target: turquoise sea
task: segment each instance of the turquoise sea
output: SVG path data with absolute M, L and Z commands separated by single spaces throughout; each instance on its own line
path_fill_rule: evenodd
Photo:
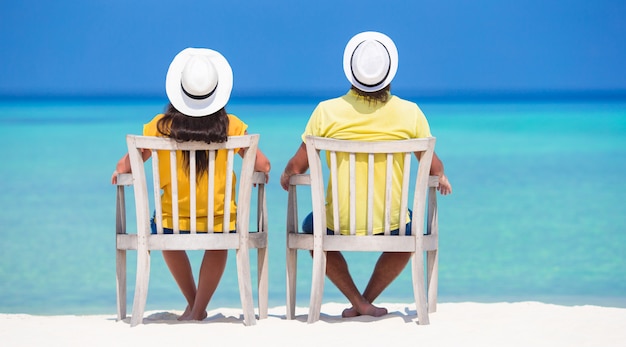
M 473 301 L 535 301 L 571 305 L 591 304 L 626 308 L 626 101 L 553 101 L 493 100 L 467 101 L 423 100 L 412 98 L 421 105 L 438 140 L 436 150 L 444 163 L 455 193 L 440 199 L 440 302 Z M 109 181 L 117 160 L 125 153 L 125 134 L 141 132 L 144 123 L 163 110 L 165 99 L 50 99 L 41 101 L 0 99 L 0 146 L 3 152 L 0 164 L 0 313 L 61 314 L 115 314 L 115 261 L 114 238 L 115 189 Z M 300 134 L 317 100 L 289 99 L 234 99 L 227 109 L 249 123 L 249 133 L 261 133 L 261 147 L 273 163 L 268 194 L 270 233 L 270 306 L 285 306 L 285 226 L 286 194 L 278 184 L 281 171 L 300 143 Z M 154 252 L 147 310 L 182 310 L 186 305 L 159 253 Z M 226 272 L 209 308 L 239 307 L 233 253 Z M 411 302 L 412 296 L 408 268 L 380 298 L 379 302 Z M 348 258 L 358 286 L 363 287 L 374 263 L 374 254 L 350 254 Z M 310 260 L 307 253 L 301 253 L 299 264 L 298 305 L 307 305 L 310 281 Z M 327 281 L 324 301 L 346 303 L 342 295 Z M 129 256 L 129 301 L 133 297 L 134 255 Z M 192 253 L 196 265 L 200 254 Z

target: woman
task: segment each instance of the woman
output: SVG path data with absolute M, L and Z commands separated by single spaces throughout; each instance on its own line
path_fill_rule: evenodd
M 247 125 L 237 117 L 226 112 L 225 107 L 229 99 L 233 84 L 232 70 L 226 59 L 219 53 L 210 49 L 187 48 L 179 53 L 170 64 L 166 79 L 166 92 L 170 102 L 164 114 L 159 114 L 144 126 L 143 135 L 148 136 L 163 136 L 182 141 L 203 141 L 209 143 L 219 143 L 226 142 L 229 136 L 237 136 L 247 134 Z M 207 317 L 206 308 L 221 279 L 227 260 L 227 250 L 209 250 L 205 252 L 200 269 L 197 288 L 187 253 L 182 251 L 162 251 L 164 259 L 186 300 L 188 305 L 179 320 L 202 320 Z M 163 173 L 162 188 L 164 192 L 162 196 L 164 233 L 172 233 L 171 208 L 172 204 L 170 190 L 169 173 L 169 159 L 165 153 L 159 153 L 159 170 Z M 179 172 L 179 185 L 188 185 L 189 153 L 183 153 L 183 158 L 177 163 Z M 270 162 L 261 150 L 257 150 L 255 171 L 265 172 L 267 182 L 270 169 Z M 197 176 L 199 180 L 205 179 L 208 166 L 208 158 L 202 153 L 197 153 L 196 162 Z M 116 183 L 118 174 L 131 172 L 129 157 L 127 153 L 118 163 L 112 177 L 112 183 Z M 189 230 L 189 209 L 180 208 L 180 230 L 184 232 Z M 197 192 L 198 206 L 206 206 L 206 185 L 198 184 Z M 206 211 L 198 209 L 196 213 L 198 217 L 198 230 L 206 229 Z M 222 218 L 215 218 L 215 231 L 222 230 Z M 216 166 L 225 165 L 225 159 L 217 155 Z M 216 192 L 225 190 L 225 181 L 219 186 L 214 187 Z M 178 200 L 188 199 L 182 188 Z M 215 215 L 224 210 L 221 202 L 216 208 Z M 150 157 L 150 150 L 142 153 L 144 161 Z M 231 212 L 236 208 L 234 199 L 231 203 Z M 229 228 L 234 231 L 234 217 Z M 153 234 L 156 228 L 153 222 Z

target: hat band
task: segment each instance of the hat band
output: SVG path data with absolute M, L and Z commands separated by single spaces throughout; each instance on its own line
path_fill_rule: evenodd
M 200 95 L 194 95 L 186 91 L 182 83 L 181 84 L 181 88 L 185 95 L 195 100 L 203 100 L 208 98 L 214 94 L 217 89 L 218 84 L 216 84 L 215 88 L 210 92 L 208 94 Z
M 381 84 L 386 80 L 389 75 L 391 68 L 391 64 L 389 64 L 389 66 L 384 77 L 378 82 L 374 84 L 368 84 L 361 82 L 358 78 L 354 73 L 354 68 L 353 70 L 352 64 L 350 64 L 351 68 L 351 71 L 352 75 L 358 83 L 366 87 L 375 87 Z M 390 62 L 391 60 L 391 56 L 390 58 L 389 52 L 386 47 L 383 43 L 377 40 L 375 41 L 379 43 L 385 48 L 385 50 L 388 55 Z M 351 62 L 354 57 L 354 54 L 359 46 L 366 41 L 364 41 L 357 45 L 354 50 L 351 57 Z

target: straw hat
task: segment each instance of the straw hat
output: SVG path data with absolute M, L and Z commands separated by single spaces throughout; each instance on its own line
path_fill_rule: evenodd
M 176 55 L 169 67 L 166 78 L 166 92 L 169 100 L 176 109 L 186 115 L 196 117 L 211 115 L 225 106 L 229 99 L 233 83 L 233 77 L 232 70 L 228 62 L 218 51 L 202 48 L 187 48 Z
M 387 36 L 381 33 L 369 31 L 356 34 L 348 43 L 344 51 L 344 55 L 343 66 L 345 75 L 352 85 L 365 92 L 374 92 L 382 89 L 390 84 L 396 73 L 398 65 L 398 53 L 394 42 Z

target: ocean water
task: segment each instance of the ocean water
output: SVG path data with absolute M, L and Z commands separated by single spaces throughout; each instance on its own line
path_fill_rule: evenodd
M 454 194 L 440 198 L 440 235 L 439 302 L 472 301 L 488 302 L 530 300 L 569 305 L 594 304 L 626 308 L 626 101 L 552 102 L 544 100 L 540 102 L 420 102 L 438 139 L 436 150 L 453 185 Z M 109 181 L 117 160 L 125 153 L 125 134 L 140 134 L 144 123 L 163 110 L 165 100 L 84 100 L 0 100 L 0 146 L 4 149 L 0 166 L 0 313 L 59 314 L 115 314 L 115 189 Z M 270 235 L 270 306 L 285 305 L 285 226 L 286 194 L 278 183 L 283 168 L 300 143 L 300 135 L 316 100 L 234 100 L 227 108 L 249 124 L 249 133 L 261 133 L 260 146 L 273 163 L 268 192 Z M 147 310 L 183 310 L 185 302 L 158 252 L 154 252 Z M 230 254 L 228 268 L 208 308 L 239 307 L 234 256 Z M 412 302 L 409 268 L 380 296 L 379 302 Z M 364 288 L 377 255 L 368 253 L 347 255 L 358 287 Z M 298 305 L 308 304 L 311 261 L 305 252 L 299 256 Z M 324 302 L 348 302 L 327 280 Z M 133 295 L 135 256 L 129 253 L 129 305 Z M 200 253 L 190 253 L 196 270 Z M 134 229 L 134 220 L 129 220 L 129 229 Z M 308 202 L 301 196 L 304 210 Z

